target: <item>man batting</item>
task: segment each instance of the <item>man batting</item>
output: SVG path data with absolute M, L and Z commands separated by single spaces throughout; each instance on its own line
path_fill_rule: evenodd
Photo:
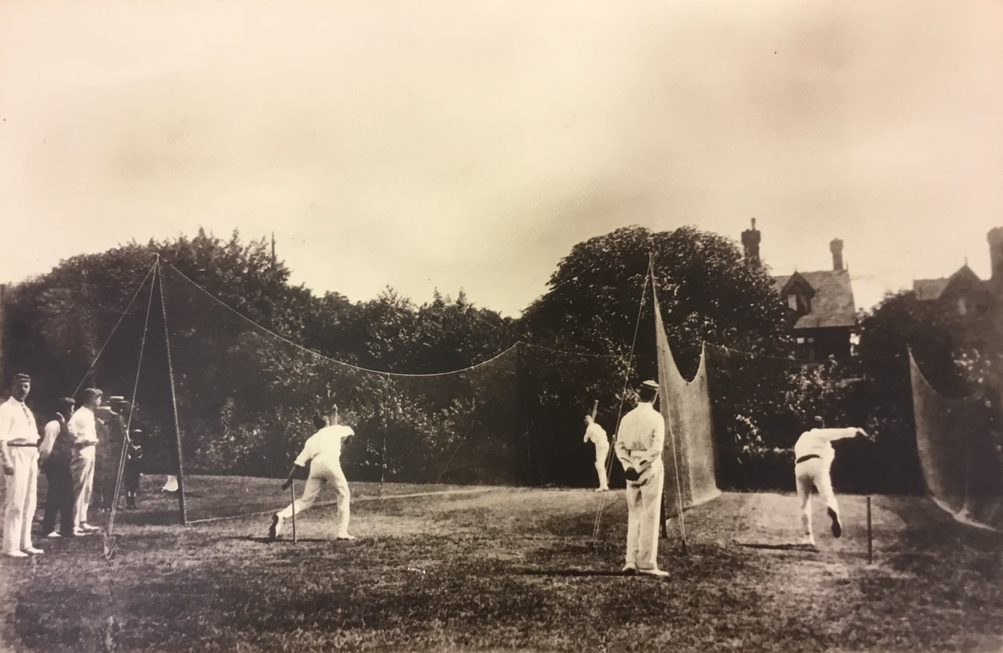
M 658 384 L 652 381 L 645 381 L 640 387 L 638 405 L 622 418 L 616 440 L 615 450 L 624 470 L 628 511 L 628 523 L 626 563 L 622 571 L 626 574 L 638 573 L 660 577 L 668 576 L 667 572 L 660 570 L 657 565 L 657 553 L 660 513 L 664 476 L 662 453 L 664 447 L 665 423 L 662 415 L 652 407 L 658 392 Z
M 801 434 L 794 447 L 795 459 L 795 477 L 801 509 L 801 518 L 804 535 L 802 544 L 814 546 L 815 542 L 812 530 L 811 507 L 811 496 L 812 486 L 817 488 L 827 507 L 827 513 L 832 522 L 831 529 L 832 535 L 837 538 L 841 536 L 842 526 L 839 515 L 839 508 L 831 486 L 830 470 L 835 454 L 831 441 L 861 435 L 867 438 L 867 433 L 862 429 L 854 427 L 844 428 L 825 428 L 823 417 L 814 417 L 816 427 Z
M 340 460 L 342 441 L 355 433 L 348 425 L 331 424 L 323 417 L 315 416 L 313 422 L 318 431 L 307 440 L 282 488 L 287 490 L 296 478 L 305 478 L 306 482 L 301 498 L 274 515 L 269 531 L 269 539 L 277 539 L 282 533 L 285 520 L 313 505 L 316 501 L 322 487 L 329 482 L 337 493 L 336 540 L 352 540 L 356 538 L 348 533 L 350 515 L 350 496 L 348 482 L 342 470 Z

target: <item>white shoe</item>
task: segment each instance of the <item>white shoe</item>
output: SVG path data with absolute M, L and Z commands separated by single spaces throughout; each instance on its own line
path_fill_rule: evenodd
M 28 547 L 23 550 L 24 553 L 32 555 L 40 555 L 44 554 L 44 551 L 35 547 Z
M 58 538 L 62 537 L 60 533 L 56 531 L 53 531 L 45 535 L 46 538 Z
M 343 534 L 336 536 L 336 540 L 354 540 L 358 539 L 354 536 L 346 533 L 347 534 Z
M 801 539 L 801 544 L 803 545 L 815 547 L 816 545 L 813 535 L 806 535 Z
M 598 488 L 594 491 L 597 492 L 604 492 L 608 491 L 609 488 L 607 487 L 601 487 L 603 488 Z
M 28 554 L 22 551 L 8 551 L 3 553 L 5 556 L 15 558 L 25 558 L 29 557 Z
M 669 577 L 669 572 L 661 570 L 656 567 L 654 568 L 640 568 L 637 570 L 639 574 L 652 576 L 657 577 Z
M 85 522 L 80 523 L 78 528 L 85 533 L 93 533 L 97 532 L 101 530 L 99 527 L 91 525 Z

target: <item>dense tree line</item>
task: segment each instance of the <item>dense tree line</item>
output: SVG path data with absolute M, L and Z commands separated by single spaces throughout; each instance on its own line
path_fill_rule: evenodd
M 591 450 L 581 443 L 582 417 L 598 401 L 598 421 L 612 433 L 639 380 L 656 377 L 653 291 L 657 296 L 671 348 L 684 375 L 694 374 L 702 351 L 707 355 L 720 485 L 731 488 L 792 487 L 789 447 L 813 415 L 870 429 L 875 440 L 847 444 L 836 471 L 837 484 L 860 491 L 913 492 L 922 490 L 915 454 L 907 347 L 950 389 L 963 392 L 968 378 L 992 379 L 999 353 L 977 346 L 958 347 L 957 325 L 907 292 L 892 296 L 860 319 L 858 352 L 851 360 L 807 365 L 793 359 L 789 312 L 773 289 L 769 268 L 744 258 L 735 241 L 687 227 L 664 233 L 631 226 L 579 243 L 558 264 L 545 292 L 517 320 L 476 305 L 461 291 L 454 298 L 438 293 L 420 305 L 389 287 L 374 299 L 354 302 L 333 291 L 320 296 L 289 282 L 290 271 L 263 239 L 244 242 L 236 231 L 226 240 L 201 231 L 195 237 L 135 243 L 66 260 L 49 273 L 10 287 L 5 297 L 4 370 L 27 369 L 38 380 L 32 400 L 45 413 L 55 398 L 72 393 L 79 383 L 99 385 L 128 396 L 136 382 L 142 417 L 165 442 L 172 429 L 169 374 L 174 371 L 187 454 L 203 470 L 280 475 L 306 432 L 310 415 L 338 403 L 365 436 L 349 442 L 347 467 L 359 477 L 475 482 L 495 466 L 497 481 L 572 484 L 589 483 Z M 170 324 L 174 370 L 166 369 L 167 351 L 162 335 L 165 313 Z M 150 283 L 159 256 L 162 285 Z M 171 465 L 164 447 L 160 464 Z

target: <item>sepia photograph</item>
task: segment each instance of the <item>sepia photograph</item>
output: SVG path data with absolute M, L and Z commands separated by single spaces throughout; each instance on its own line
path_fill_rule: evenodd
M 0 507 L 0 653 L 540 652 L 819 653 L 1003 652 L 1003 0 L 0 0 Z

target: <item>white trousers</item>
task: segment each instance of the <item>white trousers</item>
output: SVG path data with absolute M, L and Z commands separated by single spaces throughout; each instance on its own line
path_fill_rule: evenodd
M 608 489 L 608 481 L 606 471 L 606 465 L 609 447 L 602 447 L 596 446 L 596 450 L 595 467 L 597 472 L 600 489 Z
M 94 479 L 96 446 L 89 446 L 75 451 L 71 463 L 71 472 L 73 479 L 75 500 L 74 505 L 74 527 L 87 522 L 88 510 L 91 500 Z
M 831 485 L 830 472 L 831 461 L 824 461 L 820 458 L 813 458 L 795 465 L 795 473 L 798 496 L 800 500 L 801 518 L 803 529 L 805 535 L 812 535 L 811 502 L 811 492 L 813 486 L 817 488 L 827 507 L 839 514 L 839 508 Z
M 650 569 L 657 568 L 657 554 L 661 500 L 664 482 L 664 469 L 660 460 L 656 460 L 650 469 L 636 482 L 626 481 L 626 494 L 628 509 L 628 518 L 626 562 L 635 564 L 639 569 Z
M 323 486 L 330 483 L 337 495 L 337 512 L 336 517 L 337 537 L 347 536 L 350 517 L 350 494 L 347 480 L 338 461 L 327 461 L 319 457 L 312 459 L 310 467 L 310 477 L 306 480 L 302 496 L 277 514 L 284 519 L 292 517 L 294 505 L 297 514 L 315 504 Z
M 14 471 L 13 475 L 5 475 L 6 483 L 6 508 L 4 518 L 3 551 L 7 553 L 25 550 L 32 547 L 31 534 L 32 522 L 36 508 L 38 473 L 38 449 L 34 447 L 8 447 Z

